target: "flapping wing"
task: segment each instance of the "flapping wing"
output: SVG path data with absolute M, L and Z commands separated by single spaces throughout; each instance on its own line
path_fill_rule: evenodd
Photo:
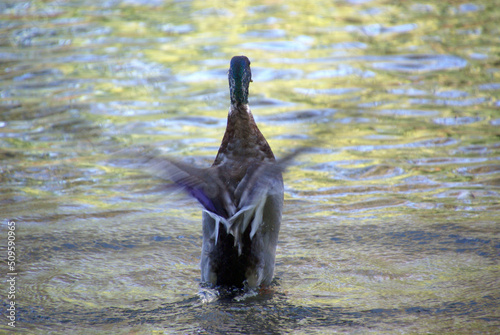
M 235 206 L 229 193 L 223 182 L 219 177 L 217 169 L 212 167 L 204 169 L 195 167 L 169 158 L 158 158 L 154 157 L 149 160 L 149 169 L 157 176 L 164 179 L 173 181 L 177 186 L 198 200 L 205 210 L 213 213 L 223 218 L 227 218 L 234 214 L 236 210 Z
M 238 211 L 228 220 L 229 224 L 229 231 L 235 238 L 235 243 L 241 251 L 241 239 L 248 226 L 251 225 L 250 238 L 252 239 L 262 223 L 264 222 L 264 209 L 269 196 L 274 195 L 283 196 L 283 186 L 282 173 L 295 157 L 306 149 L 300 149 L 275 162 L 262 162 L 256 163 L 248 168 L 245 176 L 239 184 L 235 191 Z
M 245 176 L 239 184 L 235 191 L 236 199 L 239 199 L 238 208 L 242 208 L 253 204 L 259 202 L 259 199 L 263 194 L 272 193 L 275 188 L 281 189 L 282 183 L 282 174 L 291 163 L 294 158 L 306 150 L 306 148 L 301 148 L 274 162 L 262 162 L 253 166 L 249 167 Z

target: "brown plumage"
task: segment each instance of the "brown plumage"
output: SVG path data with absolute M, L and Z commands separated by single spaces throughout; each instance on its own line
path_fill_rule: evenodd
M 231 61 L 228 79 L 230 88 L 231 101 L 225 134 L 214 162 L 210 168 L 202 169 L 169 159 L 152 159 L 151 164 L 157 175 L 172 180 L 203 205 L 203 242 L 201 260 L 201 277 L 203 282 L 214 286 L 254 288 L 271 283 L 274 271 L 276 249 L 281 221 L 284 191 L 282 173 L 291 160 L 300 150 L 276 162 L 271 148 L 257 126 L 248 105 L 248 92 L 251 79 L 250 61 L 244 56 L 234 56 Z

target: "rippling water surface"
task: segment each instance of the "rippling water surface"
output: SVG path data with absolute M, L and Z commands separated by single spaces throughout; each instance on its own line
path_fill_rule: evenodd
M 385 1 L 118 1 L 68 0 L 23 2 L 6 0 L 0 4 L 0 192 L 2 276 L 7 278 L 6 252 L 9 220 L 16 222 L 16 328 L 39 334 L 136 333 L 270 333 L 322 334 L 338 332 L 413 333 L 496 333 L 500 326 L 500 139 L 500 1 L 389 2 Z M 278 248 L 275 286 L 258 296 L 241 301 L 218 300 L 204 304 L 198 297 L 201 241 L 200 206 L 181 195 L 166 192 L 164 183 L 136 166 L 136 156 L 115 157 L 115 153 L 131 146 L 148 146 L 202 167 L 211 165 L 224 131 L 229 101 L 226 75 L 231 56 L 245 53 L 252 61 L 251 107 L 258 123 L 278 158 L 303 145 L 313 148 L 298 158 L 285 176 L 285 210 Z M 8 312 L 7 283 L 1 281 L 2 315 Z M 0 330 L 9 330 L 6 317 L 2 317 Z

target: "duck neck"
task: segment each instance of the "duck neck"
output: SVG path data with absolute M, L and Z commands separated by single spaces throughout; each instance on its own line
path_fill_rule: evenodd
M 241 126 L 248 125 L 246 126 L 253 125 L 256 127 L 256 125 L 248 103 L 231 103 L 228 115 L 228 122 L 227 127 L 231 124 L 241 124 Z
M 256 124 L 248 104 L 232 103 L 229 111 L 226 130 L 214 164 L 217 165 L 227 160 L 239 161 L 251 159 L 260 160 L 267 158 L 275 159 L 266 140 L 258 128 Z
M 248 104 L 232 103 L 229 111 L 225 135 L 222 142 L 227 142 L 229 148 L 236 154 L 238 153 L 238 149 L 242 149 L 244 151 L 246 148 L 255 147 L 255 145 L 263 136 L 260 132 L 256 124 Z

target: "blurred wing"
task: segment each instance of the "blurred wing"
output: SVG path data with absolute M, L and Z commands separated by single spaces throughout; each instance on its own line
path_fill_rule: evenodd
M 239 184 L 235 192 L 236 196 L 236 199 L 239 199 L 238 208 L 242 208 L 254 204 L 259 203 L 259 198 L 266 194 L 270 194 L 275 191 L 278 190 L 282 191 L 282 174 L 291 163 L 294 158 L 305 150 L 305 147 L 292 153 L 275 162 L 263 162 L 255 166 L 249 168 L 245 176 Z
M 199 201 L 205 210 L 223 218 L 227 218 L 233 214 L 236 210 L 235 206 L 227 189 L 218 175 L 218 171 L 214 168 L 210 168 L 206 169 L 194 167 L 190 165 L 170 159 L 153 157 L 149 160 L 148 164 L 153 173 L 160 178 L 173 181 L 177 186 Z
M 254 236 L 263 221 L 263 211 L 269 195 L 278 195 L 283 193 L 282 173 L 295 157 L 307 149 L 302 148 L 275 162 L 257 162 L 248 168 L 244 177 L 238 184 L 233 195 L 224 183 L 227 171 L 224 167 L 216 166 L 208 168 L 199 168 L 168 158 L 160 158 L 153 154 L 140 154 L 142 161 L 153 174 L 165 180 L 173 181 L 175 185 L 183 190 L 199 201 L 208 215 L 215 220 L 215 243 L 217 243 L 219 224 L 223 223 L 227 231 L 235 237 L 235 244 L 241 254 L 242 246 L 242 237 L 249 224 L 251 224 L 250 239 Z

